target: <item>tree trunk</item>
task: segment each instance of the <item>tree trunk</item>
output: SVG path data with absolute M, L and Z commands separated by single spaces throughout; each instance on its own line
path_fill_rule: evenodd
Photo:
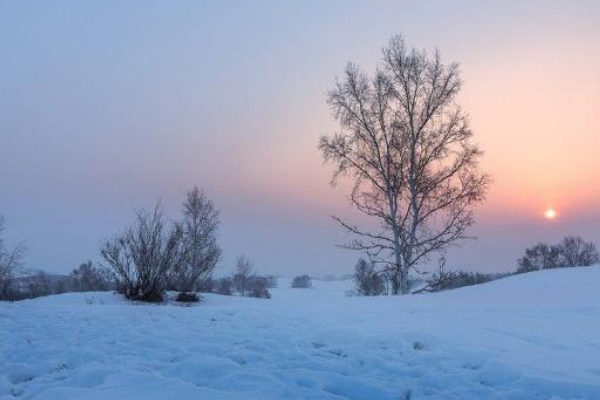
M 397 231 L 394 229 L 394 242 L 395 268 L 394 275 L 392 280 L 392 284 L 393 294 L 396 295 L 400 292 L 402 294 L 406 294 L 405 290 L 405 286 L 407 287 L 404 282 L 407 277 L 402 266 L 402 259 L 400 243 L 400 237 Z
M 402 268 L 400 274 L 400 293 L 404 295 L 409 293 L 409 292 L 408 271 L 404 268 Z

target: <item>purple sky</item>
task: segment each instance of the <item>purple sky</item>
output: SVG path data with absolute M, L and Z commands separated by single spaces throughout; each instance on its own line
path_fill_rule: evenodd
M 479 238 L 450 252 L 449 266 L 481 271 L 511 271 L 523 248 L 540 240 L 557 241 L 566 234 L 578 234 L 600 243 L 600 124 L 596 116 L 600 106 L 600 3 L 592 1 L 461 1 L 457 2 L 375 1 L 229 1 L 119 1 L 0 2 L 0 213 L 6 217 L 9 240 L 26 242 L 28 267 L 66 273 L 86 259 L 99 260 L 98 243 L 131 222 L 134 208 L 150 206 L 160 197 L 170 217 L 177 218 L 185 190 L 195 184 L 204 188 L 222 210 L 221 241 L 225 255 L 220 271 L 230 272 L 235 256 L 244 252 L 253 258 L 259 271 L 286 275 L 299 272 L 318 274 L 350 272 L 358 255 L 333 247 L 347 238 L 328 215 L 341 214 L 358 223 L 365 219 L 348 208 L 343 187 L 328 187 L 330 170 L 323 166 L 317 146 L 319 136 L 337 129 L 325 101 L 325 93 L 350 59 L 371 71 L 379 59 L 381 48 L 392 34 L 402 32 L 410 45 L 430 49 L 439 47 L 445 60 L 460 62 L 465 85 L 460 101 L 470 113 L 476 139 L 486 153 L 482 166 L 496 179 L 487 203 L 479 208 L 479 223 L 471 232 Z M 549 206 L 557 208 L 557 220 L 543 221 L 543 211 Z

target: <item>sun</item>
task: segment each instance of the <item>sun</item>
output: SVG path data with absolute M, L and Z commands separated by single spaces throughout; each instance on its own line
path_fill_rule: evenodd
M 544 214 L 545 218 L 550 220 L 556 218 L 557 215 L 555 210 L 552 208 L 548 208 L 545 212 Z

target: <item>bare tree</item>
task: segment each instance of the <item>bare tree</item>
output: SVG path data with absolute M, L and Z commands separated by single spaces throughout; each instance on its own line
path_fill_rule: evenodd
M 242 296 L 246 296 L 250 281 L 252 279 L 254 266 L 251 260 L 245 255 L 241 255 L 236 259 L 235 273 L 233 278 L 233 282 L 236 289 Z
M 435 252 L 442 252 L 449 246 L 466 237 L 466 231 L 474 222 L 473 207 L 484 198 L 490 179 L 479 171 L 479 159 L 482 153 L 471 141 L 472 135 L 467 116 L 455 101 L 462 85 L 457 64 L 444 65 L 437 50 L 432 55 L 415 49 L 408 50 L 401 36 L 394 36 L 383 50 L 382 63 L 371 79 L 351 62 L 347 65 L 344 79 L 338 80 L 328 96 L 328 102 L 340 126 L 340 133 L 321 137 L 319 147 L 326 161 L 336 165 L 332 180 L 333 186 L 342 175 L 352 178 L 354 183 L 349 199 L 358 210 L 376 219 L 379 225 L 377 230 L 362 229 L 336 218 L 344 228 L 359 237 L 343 247 L 366 252 L 393 278 L 393 293 L 409 293 L 408 273 Z
M 22 259 L 25 248 L 21 245 L 9 249 L 5 243 L 3 238 L 4 228 L 4 220 L 2 216 L 0 216 L 0 299 L 7 299 L 11 298 L 11 285 L 14 279 L 14 275 L 22 266 Z
M 69 278 L 73 286 L 73 290 L 77 292 L 102 291 L 105 291 L 110 289 L 112 278 L 112 273 L 104 268 L 94 266 L 91 260 L 81 264 L 69 274 Z
M 187 192 L 187 196 L 183 208 L 184 218 L 182 223 L 183 231 L 183 242 L 186 254 L 185 261 L 178 272 L 179 291 L 187 292 L 195 291 L 200 284 L 201 285 L 210 278 L 221 256 L 221 250 L 217 243 L 217 232 L 219 224 L 219 213 L 210 199 L 199 188 L 195 187 Z
M 585 266 L 600 264 L 600 255 L 594 243 L 586 241 L 580 237 L 576 236 L 566 236 L 559 245 L 548 245 L 544 243 L 539 243 L 532 247 L 526 249 L 524 256 L 518 259 L 516 273 L 523 273 L 535 271 L 543 269 Z
M 561 250 L 560 246 L 548 245 L 544 243 L 539 243 L 534 246 L 526 249 L 524 256 L 517 260 L 518 267 L 516 273 L 522 273 L 545 269 L 560 267 L 560 260 Z
M 581 237 L 575 236 L 566 236 L 559 246 L 560 258 L 560 264 L 564 267 L 589 266 L 600 263 L 600 255 L 594 243 L 584 241 Z
M 103 243 L 101 247 L 101 254 L 108 264 L 113 268 L 117 282 L 118 289 L 129 299 L 155 302 L 162 301 L 166 290 L 175 272 L 179 270 L 185 259 L 185 254 L 182 243 L 183 230 L 180 224 L 175 224 L 169 233 L 165 233 L 164 220 L 161 206 L 158 203 L 152 212 L 141 210 L 136 213 L 136 222 L 132 227 L 128 227 L 123 234 Z

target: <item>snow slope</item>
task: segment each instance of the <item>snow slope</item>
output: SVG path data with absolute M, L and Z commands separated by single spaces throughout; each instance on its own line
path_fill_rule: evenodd
M 357 298 L 344 296 L 351 283 L 314 281 L 315 289 L 289 289 L 288 281 L 280 280 L 280 288 L 274 289 L 272 301 L 207 295 L 203 304 L 192 308 L 175 305 L 134 305 L 110 293 L 68 294 L 15 303 L 0 303 L 0 399 L 268 399 L 440 399 L 524 399 L 600 399 L 600 267 L 542 271 L 443 293 L 402 297 Z

